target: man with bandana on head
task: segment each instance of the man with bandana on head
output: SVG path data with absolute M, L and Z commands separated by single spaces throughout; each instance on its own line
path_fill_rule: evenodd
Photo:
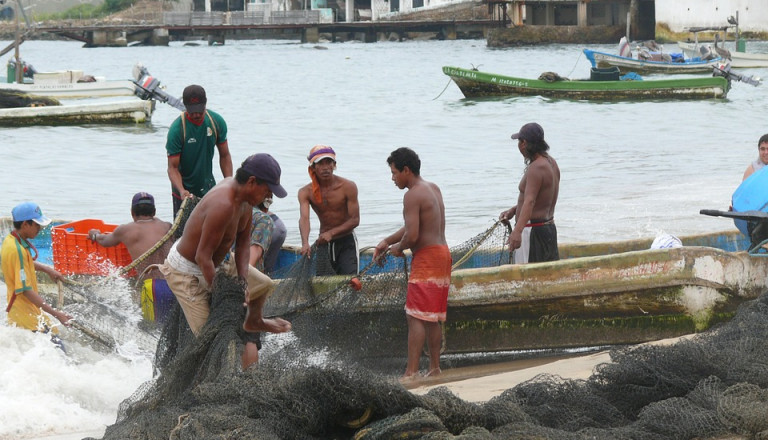
M 310 223 L 309 214 L 310 206 L 320 221 L 320 233 L 316 241 L 318 255 L 322 252 L 328 255 L 333 273 L 318 267 L 318 275 L 337 275 L 357 274 L 359 270 L 359 254 L 358 245 L 354 230 L 359 224 L 358 188 L 354 182 L 334 174 L 336 167 L 336 154 L 332 147 L 324 145 L 315 145 L 308 155 L 309 166 L 308 171 L 312 181 L 300 189 L 298 193 L 300 208 L 299 228 L 302 242 L 301 254 L 309 257 L 311 252 L 309 241 Z

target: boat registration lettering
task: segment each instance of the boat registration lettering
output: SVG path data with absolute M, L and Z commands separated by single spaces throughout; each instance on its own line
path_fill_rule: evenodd
M 477 78 L 476 72 L 447 68 L 446 67 L 445 72 L 449 75 L 460 77 L 475 79 Z
M 499 78 L 495 76 L 491 78 L 491 82 L 497 83 L 501 85 L 521 87 L 528 87 L 528 82 L 515 79 Z

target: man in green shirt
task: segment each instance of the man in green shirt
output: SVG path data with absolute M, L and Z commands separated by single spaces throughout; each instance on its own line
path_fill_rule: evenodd
M 217 113 L 206 109 L 207 98 L 204 88 L 198 85 L 190 85 L 183 90 L 183 102 L 187 110 L 171 124 L 167 138 L 166 146 L 168 161 L 168 174 L 172 185 L 173 211 L 175 217 L 184 199 L 194 195 L 201 198 L 216 184 L 212 170 L 213 166 L 214 146 L 218 149 L 221 172 L 225 178 L 233 176 L 233 166 L 227 140 L 227 125 L 223 118 Z

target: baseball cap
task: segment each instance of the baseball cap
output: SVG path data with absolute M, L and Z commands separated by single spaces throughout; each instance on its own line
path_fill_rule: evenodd
M 519 132 L 512 135 L 511 136 L 512 139 L 521 139 L 532 142 L 544 142 L 544 130 L 538 123 L 532 122 L 524 125 L 520 128 Z
M 48 217 L 44 216 L 38 204 L 31 202 L 25 202 L 18 205 L 12 209 L 12 217 L 14 222 L 18 222 L 31 220 L 42 226 L 48 225 L 52 221 Z
M 336 155 L 334 150 L 330 146 L 322 145 L 316 145 L 311 149 L 307 158 L 310 163 L 314 164 L 326 158 L 331 158 L 335 163 L 336 159 Z
M 204 111 L 207 102 L 206 93 L 203 87 L 196 85 L 190 85 L 185 88 L 183 92 L 183 102 L 188 113 L 199 113 Z
M 257 153 L 246 158 L 242 163 L 241 167 L 250 174 L 258 179 L 263 181 L 267 184 L 274 195 L 280 198 L 284 198 L 288 193 L 280 184 L 281 169 L 277 161 L 270 155 L 266 153 Z
M 146 204 L 154 206 L 155 202 L 154 201 L 154 197 L 150 194 L 146 192 L 137 192 L 133 197 L 131 207 L 136 206 L 142 204 Z

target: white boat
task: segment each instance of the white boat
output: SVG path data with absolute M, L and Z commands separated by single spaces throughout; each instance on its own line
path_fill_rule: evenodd
M 109 80 L 99 77 L 91 77 L 95 81 L 85 82 L 79 82 L 88 77 L 78 70 L 64 70 L 66 71 L 44 72 L 34 73 L 30 83 L 28 77 L 24 83 L 8 82 L 0 83 L 0 90 L 13 90 L 35 95 L 66 99 L 125 96 L 134 96 L 136 85 L 130 80 Z
M 76 103 L 69 103 L 59 106 L 27 107 L 0 109 L 0 126 L 6 127 L 36 125 L 72 125 L 91 124 L 144 123 L 150 121 L 155 105 L 155 101 L 151 100 L 129 99 L 131 100 L 100 102 Z
M 731 67 L 736 68 L 745 68 L 768 67 L 768 54 L 758 53 L 750 53 L 746 52 L 730 51 L 731 57 Z M 712 46 L 713 43 L 683 42 L 679 40 L 678 45 L 685 55 L 691 57 L 700 55 L 699 48 L 703 46 Z

